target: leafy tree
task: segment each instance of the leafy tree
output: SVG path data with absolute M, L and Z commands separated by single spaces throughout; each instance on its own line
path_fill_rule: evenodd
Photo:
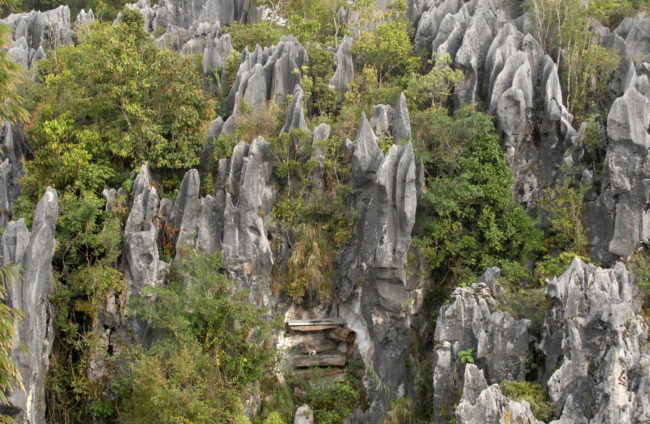
M 512 174 L 505 161 L 491 118 L 486 114 L 464 110 L 458 112 L 453 121 L 447 121 L 454 126 L 449 131 L 459 130 L 455 137 L 461 145 L 453 161 L 446 158 L 442 161 L 432 160 L 428 167 L 437 176 L 428 183 L 426 192 L 421 196 L 414 245 L 420 249 L 428 266 L 444 283 L 468 283 L 479 273 L 492 266 L 500 266 L 506 276 L 521 276 L 523 271 L 522 264 L 529 256 L 541 248 L 541 232 L 511 194 Z
M 413 47 L 409 38 L 407 21 L 399 20 L 390 20 L 381 24 L 372 32 L 364 32 L 355 43 L 352 49 L 362 70 L 364 66 L 370 66 L 376 69 L 379 83 L 391 75 L 408 75 L 420 67 L 420 58 L 413 55 Z
M 76 185 L 95 191 L 124 179 L 124 174 L 145 161 L 160 172 L 166 173 L 182 171 L 198 163 L 198 152 L 204 141 L 204 133 L 211 115 L 212 103 L 201 93 L 199 74 L 195 72 L 191 61 L 167 50 L 159 50 L 143 29 L 143 18 L 138 12 L 126 9 L 120 22 L 113 26 L 97 24 L 79 30 L 79 45 L 58 48 L 49 58 L 39 62 L 39 75 L 42 82 L 32 89 L 36 97 L 32 120 L 28 129 L 29 140 L 28 147 L 34 158 L 26 165 L 27 175 L 23 183 L 27 194 L 47 185 L 62 189 Z
M 120 421 L 127 423 L 155 422 L 160 423 L 222 423 L 235 421 L 242 413 L 241 399 L 251 390 L 250 386 L 264 379 L 276 363 L 277 353 L 271 346 L 269 336 L 278 323 L 270 321 L 265 317 L 265 311 L 249 303 L 247 292 L 238 291 L 221 272 L 223 266 L 219 254 L 208 254 L 189 250 L 180 253 L 173 266 L 168 287 L 149 288 L 145 295 L 156 295 L 155 304 L 143 297 L 134 308 L 135 314 L 161 331 L 161 337 L 148 349 L 136 351 L 123 382 L 130 388 L 125 393 Z

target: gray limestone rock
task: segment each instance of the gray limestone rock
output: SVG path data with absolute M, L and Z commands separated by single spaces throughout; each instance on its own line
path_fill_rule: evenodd
M 523 380 L 525 376 L 525 360 L 529 352 L 529 343 L 532 339 L 528 331 L 530 324 L 530 320 L 515 320 L 510 314 L 495 309 L 496 303 L 487 284 L 477 282 L 470 287 L 458 288 L 452 293 L 450 303 L 442 307 L 438 316 L 434 338 L 436 347 L 433 354 L 434 409 L 437 422 L 449 422 L 453 405 L 459 400 L 456 396 L 462 387 L 465 368 L 458 355 L 460 351 L 471 350 L 477 365 L 483 369 L 491 383 L 499 383 L 504 380 Z M 480 279 L 494 284 L 495 271 L 491 269 Z
M 648 383 L 648 327 L 642 316 L 639 292 L 632 276 L 620 262 L 610 269 L 604 269 L 584 263 L 576 257 L 565 273 L 547 283 L 546 294 L 552 305 L 546 316 L 542 332 L 543 338 L 540 347 L 545 356 L 547 373 L 552 373 L 547 383 L 550 397 L 554 404 L 555 412 L 561 419 L 557 422 L 598 422 L 643 423 L 650 415 L 647 387 Z
M 410 318 L 409 302 L 413 295 L 407 290 L 405 274 L 406 253 L 411 243 L 410 233 L 414 222 L 417 198 L 415 179 L 416 163 L 411 143 L 391 146 L 385 158 L 378 146 L 377 139 L 366 117 L 363 114 L 355 143 L 349 142 L 348 147 L 352 155 L 352 186 L 355 190 L 353 204 L 359 215 L 350 244 L 339 254 L 339 267 L 344 275 L 337 293 L 339 300 L 339 314 L 346 320 L 348 327 L 356 332 L 356 343 L 364 364 L 374 370 L 382 381 L 394 392 L 403 395 L 408 391 L 406 360 L 408 355 Z M 375 387 L 371 387 L 371 405 L 366 412 L 359 411 L 353 420 L 357 422 L 378 422 L 389 406 L 386 400 Z
M 313 172 L 314 189 L 318 190 L 322 190 L 324 183 L 323 179 L 324 177 L 324 170 L 325 150 L 322 142 L 329 138 L 331 127 L 328 125 L 323 123 L 314 129 L 312 140 L 311 160 L 315 162 L 317 165 Z
M 20 195 L 20 189 L 19 180 L 24 174 L 22 166 L 23 158 L 22 146 L 24 138 L 24 134 L 21 129 L 14 126 L 9 122 L 5 120 L 4 127 L 0 133 L 0 137 L 2 141 L 0 144 L 0 157 L 3 161 L 0 165 L 0 226 L 7 224 L 11 218 L 13 206 L 16 200 Z
M 145 29 L 154 33 L 159 26 L 167 29 L 172 26 L 179 27 L 189 31 L 192 39 L 194 34 L 201 34 L 199 28 L 202 23 L 228 25 L 233 21 L 246 22 L 250 7 L 249 0 L 162 0 L 152 7 L 149 0 L 140 0 L 135 3 L 127 4 L 126 7 L 138 10 L 145 16 Z
M 218 226 L 219 216 L 224 212 L 219 210 L 215 197 L 209 195 L 200 199 L 200 178 L 197 170 L 193 169 L 185 174 L 171 213 L 171 225 L 174 230 L 174 243 L 178 255 L 182 245 L 208 252 L 213 252 L 220 248 L 222 229 Z
M 368 182 L 372 182 L 381 162 L 383 159 L 383 155 L 378 145 L 377 138 L 364 112 L 362 113 L 360 125 L 356 135 L 354 152 L 352 156 L 352 183 L 353 187 L 360 187 Z
M 347 90 L 347 86 L 354 80 L 354 73 L 353 58 L 351 50 L 355 40 L 351 37 L 346 35 L 338 46 L 334 59 L 336 66 L 335 72 L 329 83 L 329 87 L 343 94 Z
M 597 261 L 608 263 L 613 262 L 614 255 L 627 256 L 634 252 L 640 243 L 647 243 L 650 239 L 650 221 L 648 217 L 647 206 L 650 196 L 648 181 L 650 181 L 650 165 L 648 150 L 650 146 L 650 136 L 647 131 L 650 124 L 650 110 L 647 97 L 638 92 L 635 77 L 623 95 L 614 101 L 607 120 L 608 147 L 604 163 L 603 176 L 600 195 L 588 210 L 587 218 L 592 257 Z
M 69 7 L 62 5 L 54 9 L 43 12 L 35 11 L 11 14 L 0 21 L 11 27 L 13 31 L 12 42 L 8 49 L 9 56 L 17 63 L 26 68 L 31 67 L 33 63 L 43 57 L 45 49 L 51 48 L 72 43 L 73 35 L 71 28 Z
M 303 109 L 304 93 L 300 85 L 296 85 L 291 103 L 288 108 L 285 122 L 281 131 L 283 133 L 288 133 L 295 129 L 306 131 L 309 131 L 305 118 Z
M 393 120 L 393 108 L 389 105 L 383 104 L 373 106 L 373 112 L 369 122 L 374 132 L 377 137 L 382 139 L 390 135 L 390 127 Z
M 245 101 L 251 109 L 259 111 L 265 106 L 266 102 L 271 101 L 282 102 L 288 94 L 292 94 L 302 75 L 302 66 L 308 63 L 308 58 L 305 50 L 295 37 L 283 36 L 277 45 L 263 49 L 258 46 L 252 54 L 247 48 L 242 55 L 242 60 L 234 83 L 230 91 L 226 104 L 226 109 L 236 115 L 240 101 Z
M 313 413 L 309 405 L 305 404 L 297 408 L 294 418 L 294 424 L 314 424 L 314 418 Z
M 531 411 L 530 406 L 527 401 L 516 402 L 504 396 L 498 384 L 488 386 L 482 370 L 472 364 L 467 364 L 464 374 L 463 396 L 455 411 L 456 419 L 459 424 L 496 424 L 507 423 L 530 424 L 544 424 L 536 419 Z
M 405 139 L 411 138 L 411 129 L 410 118 L 405 95 L 401 93 L 397 106 L 394 111 L 393 117 L 392 134 L 394 143 L 398 143 Z
M 229 34 L 225 34 L 225 35 L 208 42 L 203 51 L 203 59 L 202 63 L 204 75 L 221 71 L 232 51 L 233 50 Z
M 27 229 L 23 220 L 9 222 L 1 240 L 0 251 L 3 266 L 14 264 L 20 268 L 21 278 L 11 278 L 7 285 L 8 293 L 7 304 L 18 309 L 24 314 L 24 318 L 17 320 L 14 326 L 15 331 L 14 348 L 11 355 L 16 364 L 21 376 L 25 391 L 14 388 L 8 396 L 9 408 L 17 422 L 31 424 L 44 423 L 46 406 L 45 391 L 45 384 L 49 363 L 49 357 L 54 336 L 51 307 L 48 298 L 52 290 L 52 258 L 55 246 L 55 232 L 58 215 L 58 198 L 55 190 L 49 186 L 36 207 L 31 234 Z
M 75 19 L 75 26 L 83 25 L 87 25 L 95 21 L 95 17 L 93 12 L 90 8 L 87 13 L 83 8 L 78 14 L 76 18 Z
M 157 217 L 159 198 L 156 188 L 152 186 L 150 173 L 147 164 L 143 164 L 134 184 L 133 189 L 133 203 L 126 223 L 124 233 L 125 245 L 124 249 L 125 277 L 127 281 L 126 292 L 127 299 L 141 296 L 141 291 L 146 285 L 155 286 L 162 284 L 169 265 L 159 258 L 158 240 L 159 222 Z M 139 343 L 144 343 L 149 335 L 149 325 L 137 319 L 131 320 L 131 333 L 128 337 Z
M 259 136 L 250 146 L 242 142 L 236 146 L 227 165 L 222 168 L 220 162 L 220 175 L 217 180 L 223 182 L 223 189 L 217 193 L 217 202 L 223 209 L 223 227 L 222 250 L 229 269 L 239 269 L 243 274 L 269 277 L 273 263 L 273 257 L 268 236 L 273 202 L 276 195 L 272 177 L 272 163 L 269 156 L 270 143 Z

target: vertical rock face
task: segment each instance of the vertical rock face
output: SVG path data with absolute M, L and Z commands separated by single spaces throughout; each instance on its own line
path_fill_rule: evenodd
M 240 102 L 244 100 L 253 111 L 260 111 L 268 101 L 283 101 L 287 95 L 292 94 L 302 75 L 302 66 L 308 63 L 308 57 L 305 50 L 295 37 L 289 36 L 283 36 L 278 44 L 262 50 L 258 45 L 252 53 L 246 49 L 242 55 L 242 60 L 234 83 L 229 94 L 226 104 L 227 110 L 236 114 Z
M 22 162 L 23 158 L 22 145 L 22 141 L 24 137 L 22 131 L 16 128 L 6 120 L 1 135 L 2 143 L 0 147 L 3 161 L 0 165 L 0 226 L 6 225 L 11 218 L 13 206 L 16 200 L 20 195 L 20 187 L 18 181 L 23 175 Z
M 638 289 L 632 281 L 632 277 L 621 263 L 610 269 L 602 269 L 582 262 L 576 258 L 565 273 L 547 284 L 546 295 L 552 303 L 545 320 L 541 348 L 546 358 L 546 370 L 550 372 L 555 369 L 548 381 L 549 395 L 554 404 L 555 414 L 562 417 L 556 423 L 574 422 L 641 423 L 650 420 L 650 403 L 648 397 L 650 355 L 649 357 L 648 327 L 643 320 Z
M 467 364 L 464 373 L 463 395 L 459 404 L 455 411 L 456 419 L 459 424 L 496 424 L 507 423 L 530 424 L 544 424 L 536 419 L 531 411 L 530 406 L 526 401 L 517 402 L 505 397 L 497 384 L 488 387 L 483 371 L 473 364 Z
M 647 205 L 650 198 L 650 157 L 648 151 L 650 140 L 648 129 L 650 125 L 650 109 L 647 103 L 650 99 L 638 91 L 649 84 L 646 75 L 633 77 L 623 96 L 616 99 L 610 110 L 607 121 L 607 136 L 609 141 L 604 166 L 601 194 L 588 211 L 588 219 L 589 237 L 592 248 L 592 256 L 595 260 L 608 263 L 614 259 L 614 255 L 627 256 L 633 253 L 640 243 L 650 243 L 650 215 L 647 210 Z
M 228 168 L 224 169 L 227 176 L 220 178 L 226 181 L 222 195 L 224 202 L 224 230 L 222 242 L 222 248 L 226 262 L 232 267 L 242 267 L 262 276 L 269 276 L 273 263 L 273 259 L 268 234 L 275 190 L 272 180 L 272 164 L 268 157 L 271 144 L 259 136 L 250 146 L 240 143 L 236 148 L 237 152 L 233 152 Z
M 306 123 L 303 109 L 304 93 L 300 85 L 296 85 L 295 89 L 294 89 L 292 101 L 287 111 L 287 116 L 281 132 L 288 133 L 294 129 L 308 131 L 309 129 Z
M 414 222 L 416 205 L 415 170 L 415 160 L 411 144 L 391 146 L 385 157 L 378 146 L 376 137 L 367 118 L 363 114 L 355 142 L 348 141 L 348 146 L 352 153 L 352 179 L 351 184 L 355 191 L 354 206 L 358 213 L 357 225 L 354 230 L 351 244 L 339 256 L 339 266 L 344 274 L 338 293 L 340 299 L 339 314 L 356 333 L 359 351 L 366 366 L 374 370 L 382 381 L 396 393 L 405 394 L 407 389 L 406 359 L 410 342 L 408 304 L 410 298 L 405 283 L 405 271 L 406 253 L 410 245 L 410 233 Z M 378 392 L 372 392 L 370 409 L 356 419 L 369 422 L 377 422 L 388 407 L 387 402 Z M 409 132 L 402 125 L 409 120 L 404 114 L 392 131 Z
M 169 265 L 160 259 L 158 247 L 158 223 L 156 218 L 159 204 L 159 198 L 156 188 L 151 185 L 151 179 L 148 167 L 145 163 L 141 169 L 134 183 L 133 192 L 133 204 L 125 226 L 125 245 L 124 250 L 125 276 L 127 280 L 127 298 L 139 297 L 143 288 L 147 285 L 156 286 L 162 283 Z M 148 329 L 147 324 L 136 319 L 131 322 L 131 333 L 124 336 L 142 344 L 146 340 Z
M 70 20 L 70 11 L 68 7 L 63 5 L 45 12 L 35 11 L 13 14 L 0 21 L 11 27 L 13 31 L 12 41 L 7 53 L 12 60 L 25 68 L 30 68 L 32 64 L 45 56 L 45 49 L 72 43 L 72 34 Z
M 355 40 L 351 37 L 346 35 L 338 47 L 334 59 L 336 66 L 335 72 L 329 83 L 329 87 L 343 94 L 347 90 L 347 86 L 354 80 L 354 73 L 353 58 L 351 50 Z
M 456 68 L 464 71 L 465 79 L 455 88 L 455 105 L 483 100 L 488 104 L 490 113 L 496 115 L 497 128 L 501 134 L 507 160 L 517 182 L 513 189 L 519 201 L 529 208 L 533 208 L 544 186 L 554 183 L 558 165 L 577 134 L 571 127 L 571 117 L 562 103 L 562 95 L 556 68 L 551 59 L 544 54 L 538 42 L 530 35 L 524 33 L 522 19 L 514 19 L 521 15 L 520 3 L 512 1 L 472 0 L 467 2 L 455 1 L 429 2 L 427 8 L 422 5 L 415 38 L 415 49 L 422 54 L 449 54 Z
M 245 22 L 248 15 L 249 4 L 248 0 L 162 0 L 152 7 L 149 0 L 139 0 L 138 2 L 126 5 L 127 7 L 138 10 L 145 16 L 145 29 L 154 33 L 161 26 L 168 31 L 172 28 L 177 27 L 187 30 L 191 33 L 195 33 L 202 24 L 216 24 L 216 27 L 229 25 L 232 21 Z
M 14 388 L 8 397 L 9 404 L 7 409 L 14 417 L 18 423 L 35 424 L 45 423 L 45 381 L 49 364 L 49 356 L 54 335 L 52 325 L 52 318 L 48 297 L 52 288 L 52 258 L 55 246 L 55 230 L 58 217 L 58 200 L 56 191 L 49 187 L 35 209 L 31 234 L 27 229 L 23 220 L 9 222 L 3 234 L 0 248 L 3 267 L 12 264 L 20 267 L 21 277 L 8 282 L 8 305 L 23 311 L 24 318 L 16 320 L 14 327 L 16 333 L 12 355 L 20 373 L 25 390 L 24 392 Z
M 525 364 L 532 338 L 528 332 L 530 320 L 516 320 L 509 314 L 495 309 L 496 302 L 487 283 L 477 283 L 470 287 L 458 288 L 452 293 L 450 303 L 442 307 L 437 320 L 434 338 L 435 346 L 433 357 L 434 410 L 436 415 L 436 422 L 446 423 L 452 418 L 453 408 L 463 387 L 463 373 L 467 370 L 459 357 L 459 352 L 470 349 L 477 365 L 485 371 L 488 381 L 497 384 L 504 380 L 523 380 L 525 376 Z M 469 397 L 466 392 L 462 398 L 467 401 L 461 415 L 465 416 L 465 422 L 481 422 L 468 418 L 472 415 L 463 415 L 470 410 L 480 410 L 484 405 L 482 400 L 476 405 L 477 397 Z M 475 377 L 464 375 L 465 386 L 469 380 L 474 382 Z M 487 273 L 482 279 L 489 280 Z M 484 381 L 482 370 L 479 374 Z M 493 286 L 496 281 L 489 281 Z

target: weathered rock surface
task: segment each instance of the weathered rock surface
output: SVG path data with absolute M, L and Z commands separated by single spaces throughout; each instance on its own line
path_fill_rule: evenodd
M 212 40 L 208 40 L 204 48 L 202 64 L 203 68 L 203 74 L 207 75 L 211 73 L 217 73 L 221 71 L 233 50 L 229 34 L 225 34 Z
M 190 34 L 200 33 L 206 25 L 215 26 L 217 30 L 222 26 L 229 25 L 232 21 L 245 22 L 247 18 L 250 6 L 248 0 L 162 0 L 152 7 L 149 0 L 139 0 L 138 2 L 126 5 L 127 7 L 138 10 L 145 16 L 145 29 L 154 33 L 160 26 L 168 31 L 174 28 L 180 28 L 186 30 Z
M 55 190 L 49 187 L 36 206 L 31 233 L 27 229 L 23 220 L 13 221 L 8 224 L 3 234 L 0 247 L 2 258 L 2 266 L 13 264 L 19 267 L 21 278 L 11 278 L 7 285 L 8 293 L 7 305 L 21 310 L 25 317 L 14 322 L 15 335 L 12 356 L 19 370 L 25 390 L 24 392 L 14 388 L 8 396 L 9 405 L 2 406 L 3 412 L 8 412 L 21 424 L 30 424 L 45 423 L 45 382 L 49 365 L 49 357 L 54 336 L 51 306 L 48 298 L 52 290 L 52 258 L 55 246 L 55 230 L 58 217 L 58 198 Z
M 30 68 L 33 63 L 40 59 L 45 57 L 45 50 L 58 46 L 71 43 L 73 38 L 70 21 L 70 11 L 68 6 L 61 5 L 55 9 L 43 12 L 35 11 L 11 14 L 0 21 L 13 29 L 12 40 L 7 52 L 8 56 L 15 62 L 26 68 Z M 87 20 L 89 16 L 85 13 L 79 20 Z
M 21 129 L 14 126 L 6 120 L 0 136 L 2 140 L 0 147 L 2 163 L 0 165 L 0 226 L 6 225 L 12 216 L 12 209 L 16 200 L 20 195 L 19 179 L 24 175 L 22 163 L 24 157 L 23 152 L 23 146 L 24 134 Z
M 650 144 L 650 136 L 647 131 L 650 126 L 650 109 L 648 105 L 649 98 L 639 92 L 648 82 L 648 77 L 644 75 L 633 77 L 623 96 L 616 99 L 611 107 L 607 121 L 607 129 L 608 145 L 604 165 L 600 196 L 593 202 L 587 213 L 587 224 L 592 255 L 595 260 L 610 264 L 617 256 L 627 256 L 633 253 L 639 245 L 650 241 L 650 216 L 647 210 L 647 205 L 650 198 L 650 157 L 648 151 Z
M 261 111 L 268 101 L 282 102 L 288 94 L 292 94 L 295 88 L 299 84 L 302 74 L 302 66 L 308 63 L 308 57 L 305 50 L 295 37 L 289 36 L 283 36 L 278 44 L 262 50 L 258 45 L 252 53 L 246 49 L 242 55 L 241 63 L 237 73 L 236 79 L 230 91 L 226 104 L 226 109 L 236 115 L 240 102 L 245 102 L 254 111 Z
M 497 384 L 505 380 L 523 380 L 525 376 L 525 364 L 532 338 L 528 331 L 530 324 L 530 320 L 515 320 L 510 314 L 495 309 L 496 302 L 487 283 L 477 283 L 469 287 L 459 287 L 452 293 L 450 303 L 442 307 L 438 316 L 434 337 L 435 348 L 433 355 L 434 410 L 436 415 L 436 422 L 447 422 L 452 416 L 452 406 L 458 402 L 458 396 L 464 384 L 476 384 L 476 376 L 463 376 L 466 369 L 459 356 L 459 352 L 471 349 L 474 360 L 481 369 L 480 374 L 483 379 L 483 371 L 490 383 Z M 477 397 L 463 396 L 469 403 L 464 407 L 469 410 L 483 407 L 483 398 L 476 407 Z M 494 389 L 484 396 L 495 396 Z M 469 422 L 474 422 L 469 415 L 464 418 Z
M 342 94 L 347 90 L 347 86 L 354 80 L 354 71 L 353 58 L 351 50 L 355 40 L 351 37 L 346 35 L 339 45 L 335 54 L 334 59 L 336 66 L 335 72 L 329 83 L 329 88 L 336 90 Z
M 540 347 L 545 355 L 547 372 L 552 374 L 547 382 L 550 397 L 553 402 L 556 415 L 561 417 L 556 423 L 580 422 L 601 423 L 646 423 L 650 418 L 650 405 L 648 394 L 650 351 L 648 340 L 648 326 L 643 320 L 638 288 L 633 282 L 633 278 L 622 263 L 617 263 L 612 269 L 603 269 L 582 262 L 576 257 L 566 272 L 547 284 L 546 295 L 552 304 L 543 326 L 543 339 Z
M 313 413 L 309 405 L 303 405 L 296 409 L 295 413 L 294 424 L 313 424 L 314 420 Z
M 373 369 L 384 383 L 397 393 L 405 394 L 408 390 L 406 360 L 408 355 L 410 318 L 408 305 L 410 296 L 405 284 L 405 271 L 406 253 L 410 245 L 410 233 L 415 219 L 416 201 L 415 172 L 416 165 L 411 143 L 391 146 L 385 157 L 378 146 L 376 137 L 367 118 L 363 114 L 355 142 L 347 142 L 352 155 L 352 186 L 355 192 L 353 205 L 358 212 L 358 219 L 350 245 L 339 256 L 339 266 L 344 275 L 337 293 L 340 301 L 339 314 L 357 335 L 356 342 L 365 365 Z M 379 393 L 373 393 L 370 408 L 364 413 L 359 412 L 355 418 L 363 422 L 377 422 L 389 406 Z M 393 130 L 408 132 L 401 125 L 409 121 L 403 115 Z
M 430 52 L 433 56 L 446 53 L 451 56 L 454 66 L 464 72 L 465 78 L 456 88 L 454 98 L 456 105 L 469 102 L 485 101 L 489 106 L 489 112 L 496 115 L 497 128 L 502 136 L 506 159 L 513 172 L 516 182 L 513 190 L 521 203 L 532 209 L 541 193 L 541 188 L 553 183 L 557 176 L 557 166 L 577 135 L 571 126 L 571 117 L 562 103 L 562 97 L 557 70 L 550 57 L 544 54 L 538 42 L 531 35 L 523 33 L 524 25 L 522 19 L 514 19 L 521 15 L 520 2 L 510 1 L 474 0 L 463 2 L 462 1 L 429 2 L 426 6 L 422 5 L 415 40 L 416 50 L 422 53 Z
M 304 131 L 308 131 L 309 129 L 306 122 L 303 109 L 304 93 L 300 85 L 296 85 L 291 103 L 288 108 L 285 123 L 281 131 L 283 133 L 288 133 L 295 129 Z
M 160 201 L 156 188 L 152 186 L 151 175 L 146 163 L 141 169 L 133 185 L 133 203 L 125 227 L 124 234 L 125 244 L 124 249 L 125 277 L 128 283 L 126 293 L 127 299 L 141 296 L 142 289 L 146 286 L 157 286 L 162 284 L 169 265 L 160 259 L 158 245 L 158 222 L 156 217 Z M 133 319 L 131 323 L 131 334 L 125 334 L 124 337 L 131 338 L 139 343 L 145 342 L 148 335 L 149 328 L 148 324 L 137 319 Z
M 531 411 L 530 406 L 527 401 L 516 402 L 504 396 L 498 384 L 494 384 L 488 387 L 483 371 L 473 364 L 467 364 L 464 373 L 463 395 L 455 413 L 458 424 L 496 424 L 507 423 L 530 424 L 542 424 L 542 422 L 536 419 Z

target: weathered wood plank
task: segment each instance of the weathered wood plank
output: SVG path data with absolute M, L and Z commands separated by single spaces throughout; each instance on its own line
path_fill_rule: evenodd
M 293 359 L 293 367 L 297 368 L 319 367 L 346 366 L 346 356 L 344 353 L 336 352 L 318 355 L 296 355 Z
M 345 381 L 345 377 L 347 374 L 348 370 L 344 369 L 329 369 L 318 372 L 321 381 L 329 381 L 335 383 L 341 383 Z M 297 371 L 295 375 L 299 376 L 298 377 L 313 383 L 317 380 L 315 376 L 318 373 L 311 370 L 304 371 Z
M 337 317 L 330 318 L 326 318 L 306 320 L 291 320 L 287 321 L 287 325 L 291 328 L 297 327 L 310 326 L 330 325 L 339 326 L 344 326 L 346 325 L 345 321 L 341 318 Z
M 314 332 L 318 331 L 329 330 L 337 328 L 339 328 L 339 325 L 314 325 L 312 326 L 305 326 L 291 327 L 289 328 L 293 331 L 304 332 Z

